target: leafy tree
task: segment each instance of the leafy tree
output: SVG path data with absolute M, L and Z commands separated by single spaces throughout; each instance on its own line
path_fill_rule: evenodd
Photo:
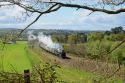
M 109 35 L 108 36 L 112 33 L 109 31 L 105 31 L 105 35 Z
M 94 32 L 96 33 L 92 33 L 88 34 L 88 41 L 92 41 L 101 40 L 104 38 L 104 34 L 100 32 Z
M 77 38 L 78 40 L 77 35 L 78 34 L 72 34 L 68 36 L 68 43 L 71 44 L 77 44 Z
M 54 83 L 59 82 L 57 71 L 58 70 L 56 69 L 61 67 L 57 65 L 53 65 L 49 63 L 45 63 L 44 66 L 43 64 L 41 69 L 41 65 L 34 66 L 34 70 L 35 68 L 34 73 L 34 78 L 38 79 L 38 76 L 40 80 L 38 81 L 41 83 Z
M 111 29 L 111 31 L 113 34 L 124 33 L 123 27 L 119 26 L 121 27 L 116 27 Z
M 53 41 L 61 43 L 67 43 L 68 38 L 67 35 L 58 34 L 58 35 L 55 34 L 53 35 L 52 36 Z
M 86 35 L 82 33 L 78 33 L 77 36 L 77 41 L 78 43 L 82 43 L 87 42 L 87 35 Z
M 112 34 L 109 36 L 109 40 L 114 41 L 123 41 L 125 38 L 125 34 Z

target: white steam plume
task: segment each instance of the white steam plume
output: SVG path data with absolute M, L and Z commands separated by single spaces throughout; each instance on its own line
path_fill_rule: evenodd
M 28 41 L 32 41 L 37 40 L 37 38 L 34 34 L 33 36 L 33 31 L 34 30 L 30 31 L 27 32 L 28 36 Z
M 39 42 L 41 42 L 45 44 L 46 45 L 48 45 L 46 46 L 53 49 L 62 50 L 63 50 L 62 45 L 61 45 L 58 43 L 53 42 L 51 38 L 51 36 L 44 35 L 41 31 L 41 33 L 39 33 L 38 38 Z

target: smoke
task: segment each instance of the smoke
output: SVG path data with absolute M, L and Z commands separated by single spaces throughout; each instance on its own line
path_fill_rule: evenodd
M 38 35 L 38 36 L 33 35 L 33 31 L 30 31 L 26 34 L 28 34 L 28 41 L 31 41 L 38 40 L 38 43 L 42 43 L 46 45 L 48 48 L 58 50 L 56 51 L 61 52 L 63 49 L 62 45 L 58 43 L 53 42 L 51 36 L 50 35 L 48 36 L 49 35 L 44 35 L 43 32 L 40 32 Z
M 32 30 L 33 31 L 28 31 L 27 33 L 28 37 L 28 41 L 32 41 L 37 40 L 37 37 L 34 35 L 33 34 L 34 31 Z
M 53 42 L 51 36 L 49 35 L 50 36 L 45 35 L 41 32 L 40 34 L 39 32 L 38 38 L 39 42 L 41 42 L 46 45 L 48 45 L 46 46 L 53 49 L 57 49 L 59 52 L 59 50 L 63 50 L 62 44 L 61 46 L 59 43 L 57 43 Z

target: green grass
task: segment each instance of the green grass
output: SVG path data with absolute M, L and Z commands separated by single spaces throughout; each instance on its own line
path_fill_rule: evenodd
M 10 44 L 6 45 L 5 49 L 3 50 L 5 51 L 2 51 L 0 58 L 1 56 L 0 60 L 1 58 L 0 62 L 1 61 L 2 64 L 2 59 L 3 56 L 3 64 L 4 66 L 3 65 L 4 71 L 6 71 L 13 72 L 11 71 L 16 70 L 18 72 L 23 72 L 24 69 L 32 69 L 32 63 L 38 63 L 36 62 L 40 61 L 39 57 L 34 54 L 33 52 L 29 52 L 29 50 L 27 48 L 26 42 L 22 41 L 24 42 L 17 42 L 17 44 Z
M 123 44 L 118 48 L 110 54 L 110 62 L 116 61 L 116 59 L 119 55 L 123 55 L 121 56 L 125 57 L 125 43 Z M 90 41 L 92 42 L 88 42 L 83 44 L 77 44 L 76 47 L 82 46 L 86 48 L 90 48 L 89 49 L 91 53 L 96 53 L 98 50 L 94 48 L 98 48 L 97 47 L 99 43 L 99 41 Z M 114 42 L 112 41 L 105 40 L 100 43 L 103 44 L 105 46 L 110 46 L 111 47 L 110 50 L 111 50 L 121 42 L 119 41 Z M 68 44 L 64 44 L 65 50 L 68 51 L 71 53 L 72 53 L 75 51 L 71 50 L 71 52 L 70 51 L 69 49 L 73 49 L 71 48 L 70 47 Z M 116 81 L 114 82 L 113 81 L 111 82 L 111 80 L 107 80 L 109 81 L 107 83 L 112 83 L 113 82 L 114 83 L 124 83 L 119 79 L 115 79 L 117 78 L 113 79 Z M 97 76 L 96 75 L 92 75 L 90 78 L 93 76 Z M 83 56 L 82 54 L 81 56 Z M 90 76 L 89 74 L 88 76 Z
M 32 69 L 32 65 L 35 64 L 39 63 L 41 60 L 40 61 L 41 57 L 39 56 L 35 53 L 30 50 L 27 49 L 27 45 L 26 44 L 28 43 L 21 41 L 23 42 L 17 42 L 17 44 L 10 44 L 6 45 L 6 49 L 2 52 L 1 57 L 3 56 L 4 56 L 4 60 L 2 61 L 4 61 L 3 66 L 4 64 L 4 70 L 8 72 L 14 72 L 14 70 L 15 70 L 20 73 L 23 73 L 23 70 L 26 69 Z M 90 73 L 85 72 L 81 71 L 78 71 L 78 70 L 66 67 L 61 67 L 63 68 L 58 69 L 59 77 L 62 78 L 60 79 L 65 81 L 68 82 L 73 82 L 77 83 L 75 82 L 80 82 L 82 83 L 83 81 L 83 80 L 87 79 L 92 76 L 94 76 Z M 45 61 L 44 60 L 42 57 L 43 60 L 41 61 Z M 0 60 L 1 59 L 3 58 L 0 58 Z
M 83 71 L 77 69 L 66 67 L 64 67 L 60 69 L 59 70 L 58 72 L 59 74 L 62 79 L 63 80 L 67 83 L 96 83 L 92 81 L 95 80 L 101 80 L 101 82 L 99 83 L 123 83 L 123 81 L 122 80 L 117 78 L 113 78 L 105 80 L 104 81 L 104 77 L 100 75 L 94 74 L 83 70 Z
M 45 60 L 45 59 L 36 53 L 35 53 L 27 48 L 27 42 L 23 41 L 19 42 L 16 43 L 18 44 L 10 44 L 6 45 L 6 49 L 3 51 L 1 51 L 0 58 L 1 56 L 0 61 L 1 63 L 2 61 L 2 56 L 4 56 L 4 60 L 3 58 L 4 64 L 3 62 L 4 66 L 4 70 L 8 72 L 14 72 L 14 70 L 15 70 L 20 73 L 24 73 L 23 72 L 24 69 L 28 69 L 32 70 L 33 63 L 34 64 L 38 64 L 41 60 L 44 64 Z M 58 75 L 59 73 L 59 78 L 62 80 L 66 81 L 68 83 L 92 83 L 92 79 L 97 77 L 98 75 L 93 74 L 89 72 L 83 71 L 85 70 L 81 71 L 77 69 L 73 68 L 71 68 L 66 66 L 66 67 L 64 66 L 57 70 Z M 118 80 L 117 80 L 118 82 L 116 83 L 122 83 L 120 79 L 120 81 Z M 108 83 L 112 83 L 114 82 L 110 82 Z M 48 60 L 47 62 L 49 62 Z
M 71 83 L 83 83 L 84 82 L 89 83 L 93 80 L 91 79 L 95 76 L 93 74 L 88 72 L 82 71 L 77 70 L 77 69 L 70 68 L 64 67 L 66 68 L 61 68 L 59 72 L 60 72 L 60 77 L 64 79 L 63 80 L 65 79 L 66 82 Z

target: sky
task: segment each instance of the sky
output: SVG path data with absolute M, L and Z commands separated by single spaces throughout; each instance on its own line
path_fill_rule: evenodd
M 121 26 L 123 26 L 125 30 L 125 14 L 125 13 L 116 14 L 116 15 L 111 14 L 111 15 L 105 13 L 99 12 L 95 12 L 91 14 L 90 15 L 91 11 L 86 10 L 82 9 L 77 10 L 72 8 L 62 8 L 58 10 L 58 11 L 41 16 L 41 18 L 34 24 L 30 27 L 28 28 L 33 29 L 31 28 L 40 29 L 60 29 L 77 30 L 109 30 L 114 27 Z M 4 8 L 0 8 L 1 12 L 0 13 L 0 28 L 21 28 L 21 29 L 25 28 L 28 24 L 32 22 L 37 15 L 38 14 L 34 14 L 29 17 L 28 16 L 26 20 L 25 17 L 26 16 L 22 13 L 20 13 L 24 10 L 18 7 L 14 7 L 12 8 L 4 7 L 6 8 L 2 7 Z

